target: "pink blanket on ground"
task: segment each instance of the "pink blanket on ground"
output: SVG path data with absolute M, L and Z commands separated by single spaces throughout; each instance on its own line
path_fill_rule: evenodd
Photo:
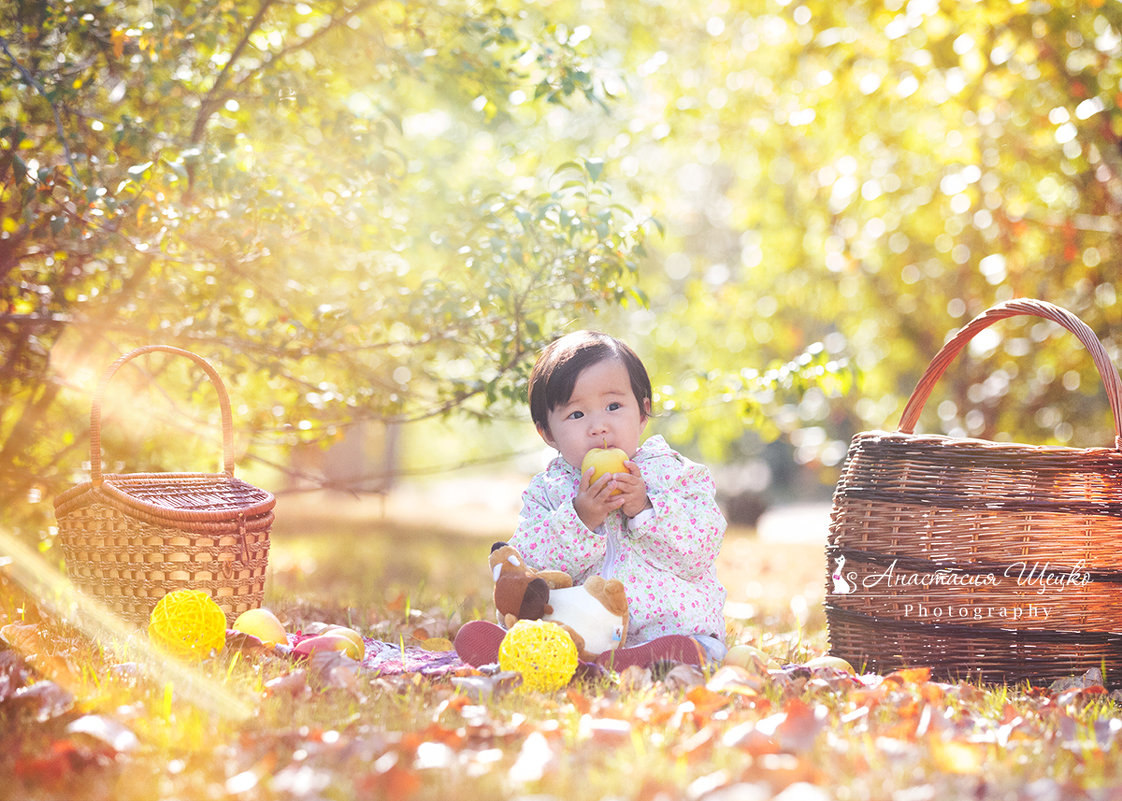
M 419 646 L 381 641 L 371 638 L 364 638 L 365 646 L 365 656 L 361 663 L 363 668 L 377 672 L 383 675 L 397 675 L 415 673 L 427 676 L 439 676 L 466 667 L 454 650 L 438 651 L 428 650 Z M 294 646 L 301 641 L 315 635 L 300 633 L 288 635 L 289 645 Z
M 404 646 L 365 638 L 366 654 L 362 664 L 364 668 L 377 671 L 384 675 L 395 675 L 407 673 L 417 673 L 428 676 L 442 675 L 466 667 L 454 650 L 442 651 L 432 651 L 416 646 Z

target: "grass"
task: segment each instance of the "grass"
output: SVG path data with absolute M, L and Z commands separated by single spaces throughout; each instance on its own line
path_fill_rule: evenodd
M 506 692 L 490 677 L 470 674 L 440 679 L 382 676 L 337 665 L 301 665 L 265 652 L 227 651 L 197 667 L 197 686 L 245 700 L 252 712 L 245 718 L 203 705 L 176 676 L 136 669 L 139 652 L 108 649 L 78 630 L 35 615 L 36 603 L 8 583 L 0 594 L 0 624 L 10 650 L 0 652 L 0 780 L 11 798 L 134 799 L 446 798 L 671 799 L 766 798 L 787 791 L 795 797 L 853 799 L 1108 797 L 1121 786 L 1122 719 L 1116 698 L 1095 687 L 1061 693 L 1042 688 L 935 683 L 920 671 L 857 679 L 839 671 L 784 667 L 827 651 L 822 603 L 825 564 L 820 545 L 763 543 L 744 531 L 728 536 L 717 572 L 729 590 L 729 639 L 757 645 L 772 658 L 771 665 L 663 675 L 639 671 L 550 694 Z M 461 622 L 490 615 L 489 545 L 503 530 L 459 533 L 451 528 L 366 515 L 340 516 L 327 523 L 313 506 L 277 518 L 266 601 L 294 631 L 315 622 L 342 623 L 389 642 L 453 635 Z

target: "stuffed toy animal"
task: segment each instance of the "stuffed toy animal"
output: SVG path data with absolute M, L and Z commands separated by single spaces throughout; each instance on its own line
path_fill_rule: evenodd
M 541 618 L 545 611 L 551 589 L 573 586 L 571 577 L 563 571 L 534 571 L 528 567 L 516 549 L 504 542 L 496 542 L 492 546 L 489 558 L 494 584 L 493 595 L 499 623 L 510 629 L 518 619 L 536 620 Z
M 570 633 L 582 660 L 592 661 L 601 653 L 621 647 L 625 641 L 629 617 L 625 588 L 619 580 L 592 576 L 583 585 L 573 586 L 571 577 L 562 571 L 536 571 L 529 568 L 516 549 L 504 542 L 497 542 L 492 547 L 489 560 L 495 581 L 494 600 L 499 622 L 509 629 L 520 619 L 553 621 L 561 625 Z

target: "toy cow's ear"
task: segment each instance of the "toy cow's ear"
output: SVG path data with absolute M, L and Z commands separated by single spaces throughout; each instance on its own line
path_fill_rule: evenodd
M 519 611 L 519 619 L 535 620 L 539 619 L 545 614 L 550 592 L 549 586 L 543 579 L 535 578 L 526 585 Z

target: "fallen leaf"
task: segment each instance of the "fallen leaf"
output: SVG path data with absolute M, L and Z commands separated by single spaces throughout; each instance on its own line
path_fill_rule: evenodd
M 42 644 L 38 635 L 38 625 L 25 623 L 10 623 L 0 628 L 0 638 L 14 649 L 24 654 L 37 653 L 41 648 Z
M 673 801 L 681 796 L 681 788 L 675 783 L 649 777 L 644 780 L 634 801 Z
M 557 756 L 549 742 L 541 732 L 535 731 L 529 734 L 524 741 L 515 762 L 508 771 L 508 778 L 517 785 L 527 784 L 541 780 L 557 761 Z
M 663 683 L 670 687 L 685 690 L 705 683 L 705 677 L 701 670 L 696 665 L 680 664 L 673 667 L 663 679 Z
M 1103 686 L 1103 680 L 1102 671 L 1098 668 L 1090 668 L 1083 675 L 1076 677 L 1069 677 L 1056 680 L 1049 686 L 1048 690 L 1051 694 L 1056 695 L 1071 689 L 1080 689 L 1092 686 Z
M 631 665 L 624 669 L 619 675 L 619 683 L 620 689 L 626 692 L 633 692 L 649 688 L 653 685 L 653 676 L 650 669 L 636 665 Z
M 81 734 L 92 738 L 118 752 L 130 752 L 139 747 L 140 742 L 135 733 L 116 720 L 100 715 L 90 714 L 77 718 L 66 727 L 66 732 L 70 734 Z
M 817 786 L 824 780 L 819 770 L 813 761 L 805 756 L 783 753 L 776 754 L 764 754 L 753 760 L 740 776 L 741 782 L 753 782 L 766 781 L 772 789 L 772 798 L 784 801 L 818 801 L 830 796 L 823 796 Z
M 683 757 L 695 762 L 709 756 L 717 739 L 717 732 L 714 726 L 704 726 L 680 742 L 674 747 L 673 752 L 677 757 Z
M 632 725 L 629 720 L 621 719 L 594 717 L 590 715 L 583 715 L 579 723 L 578 734 L 582 739 L 590 739 L 601 744 L 617 744 L 630 740 Z
M 264 691 L 267 696 L 286 696 L 294 698 L 301 698 L 310 696 L 312 691 L 308 683 L 308 677 L 306 671 L 302 669 L 297 669 L 288 674 L 276 677 L 265 682 Z
M 458 676 L 451 679 L 453 685 L 473 701 L 477 701 L 499 696 L 508 692 L 521 685 L 522 681 L 521 674 L 511 671 L 502 671 L 491 675 L 482 675 Z
M 753 756 L 778 753 L 781 748 L 772 736 L 761 731 L 754 722 L 749 721 L 735 726 L 727 730 L 722 737 L 722 746 L 739 749 Z
M 13 763 L 15 777 L 52 789 L 62 787 L 70 778 L 75 768 L 86 760 L 71 740 L 56 740 L 44 753 L 33 755 L 21 755 Z
M 918 667 L 898 670 L 885 677 L 885 682 L 894 682 L 898 684 L 920 684 L 929 680 L 931 672 L 930 667 Z
M 74 696 L 60 686 L 48 680 L 44 680 L 31 685 L 20 688 L 12 695 L 12 702 L 29 711 L 32 717 L 38 721 L 43 722 L 59 716 L 70 710 L 74 703 Z
M 707 719 L 715 712 L 728 706 L 731 702 L 728 696 L 710 689 L 702 684 L 690 689 L 686 694 L 686 699 L 693 704 L 695 716 Z M 699 723 L 705 723 L 704 719 Z
M 759 675 L 755 674 L 744 668 L 737 666 L 727 665 L 718 669 L 709 680 L 706 686 L 711 691 L 721 693 L 731 693 L 754 697 L 761 694 L 765 686 L 765 680 Z
M 566 696 L 580 714 L 587 714 L 591 709 L 591 701 L 583 694 L 574 688 L 570 687 L 566 692 Z
M 945 739 L 939 736 L 934 736 L 928 739 L 930 753 L 933 761 L 940 771 L 962 775 L 972 775 L 980 772 L 985 762 L 985 752 L 983 746 L 952 739 Z
M 453 642 L 444 637 L 431 637 L 424 640 L 420 643 L 420 647 L 426 651 L 441 652 L 451 651 L 454 647 Z
M 232 629 L 227 629 L 225 647 L 230 653 L 239 652 L 247 656 L 257 654 L 273 652 L 273 647 L 267 646 L 258 637 Z
M 775 797 L 771 784 L 767 781 L 751 782 L 740 781 L 717 787 L 698 797 L 698 801 L 767 801 Z M 678 798 L 675 794 L 672 798 Z
M 775 728 L 775 734 L 782 749 L 789 752 L 800 753 L 809 750 L 825 724 L 826 714 L 825 708 L 813 709 L 799 698 L 794 698 L 786 703 L 782 719 Z
M 25 686 L 30 676 L 30 671 L 23 659 L 13 650 L 2 650 L 0 654 L 0 704 L 7 700 L 19 689 Z
M 307 798 L 322 797 L 320 793 L 332 783 L 333 777 L 329 772 L 304 764 L 291 764 L 279 771 L 271 778 L 270 789 L 286 797 L 300 797 Z M 403 793 L 402 798 L 406 797 Z

